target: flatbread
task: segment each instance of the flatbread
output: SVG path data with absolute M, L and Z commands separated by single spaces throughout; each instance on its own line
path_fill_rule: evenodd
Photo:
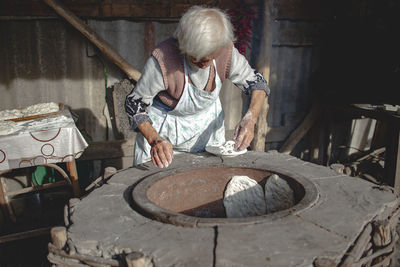
M 267 181 L 265 185 L 265 193 L 266 207 L 267 213 L 271 213 L 287 209 L 295 205 L 294 192 L 286 181 L 278 176 L 277 174 L 274 174 L 268 177 Z
M 266 206 L 263 188 L 253 179 L 252 179 L 247 176 L 233 176 L 227 185 L 224 193 L 224 197 L 223 202 L 225 209 L 227 218 L 231 218 L 257 216 L 266 214 Z
M 22 109 L 20 109 L 4 110 L 0 111 L 0 121 L 1 121 L 20 118 L 38 115 L 46 114 L 59 111 L 59 106 L 58 104 L 53 102 L 48 102 L 50 103 L 41 103 L 29 106 Z
M 228 140 L 224 145 L 218 146 L 207 146 L 205 149 L 206 151 L 215 155 L 218 156 L 232 157 L 243 154 L 247 152 L 247 149 L 245 149 L 238 151 L 234 149 L 234 147 L 235 141 L 231 140 Z

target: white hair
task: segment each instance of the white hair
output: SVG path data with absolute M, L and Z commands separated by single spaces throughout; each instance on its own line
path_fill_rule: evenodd
M 227 14 L 226 14 L 221 10 L 217 8 L 209 8 L 198 6 L 193 6 L 187 10 L 180 20 L 177 28 L 173 36 L 178 40 L 181 53 L 189 55 L 199 60 L 204 57 L 209 55 L 223 47 L 234 41 L 233 27 Z

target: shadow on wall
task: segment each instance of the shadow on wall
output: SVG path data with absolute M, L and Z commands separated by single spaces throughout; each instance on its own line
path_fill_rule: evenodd
M 123 167 L 122 159 L 117 156 L 124 154 L 123 153 L 121 147 L 117 146 L 108 145 L 104 142 L 98 141 L 86 130 L 88 124 L 90 129 L 95 129 L 101 133 L 110 131 L 108 124 L 106 127 L 102 126 L 97 118 L 90 109 L 85 108 L 72 110 L 72 111 L 79 119 L 75 122 L 77 127 L 89 145 L 85 150 L 82 156 L 77 159 L 77 166 L 81 189 L 84 191 L 87 186 L 100 176 L 103 175 L 104 168 L 111 166 L 120 169 Z M 112 158 L 112 161 L 107 161 L 107 158 Z
M 74 80 L 89 80 L 98 78 L 96 75 L 103 77 L 103 68 L 105 63 L 110 81 L 114 78 L 120 80 L 126 76 L 116 65 L 107 58 L 78 31 L 67 22 L 60 19 L 39 19 L 37 20 L 4 20 L 0 21 L 0 33 L 7 38 L 0 38 L 0 49 L 5 52 L 0 55 L 0 62 L 1 66 L 7 66 L 0 73 L 0 90 L 3 85 L 8 90 L 13 88 L 13 83 L 16 79 L 31 80 L 43 79 L 51 81 L 65 79 Z M 134 46 L 138 52 L 137 53 L 142 54 L 141 47 L 142 40 L 136 36 L 128 36 L 120 35 L 109 41 L 112 47 L 120 52 L 128 53 L 125 50 Z M 136 29 L 135 33 L 140 34 L 141 24 L 127 22 L 124 24 L 105 24 L 116 27 L 108 32 L 100 32 L 105 39 L 116 32 L 122 32 L 127 27 Z M 142 67 L 144 58 L 135 57 L 130 59 L 130 63 L 139 69 Z M 95 55 L 100 55 L 103 66 L 92 60 Z M 98 24 L 93 24 L 93 28 Z M 101 26 L 101 22 L 97 23 Z
M 0 38 L 0 49 L 5 52 L 0 54 L 0 65 L 4 67 L 0 73 L 0 93 L 3 97 L 0 101 L 0 105 L 5 109 L 25 106 L 41 102 L 61 102 L 72 107 L 74 112 L 79 115 L 78 126 L 88 142 L 93 141 L 103 141 L 112 139 L 111 125 L 103 125 L 107 120 L 103 114 L 105 83 L 106 79 L 123 77 L 125 75 L 111 62 L 102 56 L 100 52 L 87 41 L 84 36 L 66 22 L 59 19 L 40 20 L 0 20 L 0 33 L 8 38 Z
M 28 20 L 24 21 L 0 21 L 0 31 L 5 38 L 1 38 L 0 45 L 1 51 L 6 51 L 0 58 L 0 62 L 2 66 L 7 66 L 0 74 L 0 83 L 5 85 L 9 89 L 12 82 L 17 78 L 33 80 L 42 78 L 50 80 L 57 80 L 64 78 L 79 80 L 84 78 L 86 65 L 81 63 L 85 60 L 81 54 L 86 50 L 86 44 L 80 33 L 71 26 L 58 20 Z
M 83 120 L 91 122 L 90 117 L 97 117 L 103 120 L 104 93 L 105 89 L 104 85 L 107 77 L 105 70 L 110 74 L 115 72 L 120 76 L 124 75 L 119 69 L 107 60 L 102 58 L 97 51 L 88 49 L 90 46 L 88 41 L 68 23 L 57 20 L 38 20 L 8 21 L 0 21 L 0 33 L 8 38 L 0 38 L 0 49 L 5 52 L 0 54 L 0 65 L 4 67 L 0 73 L 0 92 L 2 96 L 0 103 L 1 109 L 8 109 L 22 107 L 42 102 L 60 102 L 75 108 L 86 108 L 88 112 L 93 112 L 94 114 L 79 115 L 86 118 Z M 99 131 L 99 126 L 91 129 L 89 124 L 85 124 L 85 128 L 95 140 L 104 140 L 107 133 Z

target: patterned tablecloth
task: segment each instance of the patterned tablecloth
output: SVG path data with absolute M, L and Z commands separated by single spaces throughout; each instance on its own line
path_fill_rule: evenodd
M 84 150 L 88 145 L 76 126 L 71 114 L 68 108 L 64 108 L 59 114 L 52 116 L 18 122 L 14 126 L 14 132 L 4 135 L 0 135 L 0 170 L 6 170 L 34 166 L 51 163 L 65 162 L 69 162 L 81 156 Z

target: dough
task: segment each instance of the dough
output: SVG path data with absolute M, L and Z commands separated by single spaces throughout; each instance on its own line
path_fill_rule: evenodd
M 0 111 L 0 121 L 19 118 L 37 115 L 46 114 L 59 111 L 59 106 L 58 104 L 53 102 L 48 102 L 50 103 L 42 103 L 29 106 L 23 109 L 18 109 L 6 110 Z
M 215 155 L 220 156 L 232 157 L 243 154 L 247 152 L 247 149 L 237 151 L 234 149 L 235 141 L 231 140 L 228 140 L 224 145 L 218 146 L 207 146 L 205 149 L 206 151 Z
M 265 187 L 265 196 L 267 213 L 271 213 L 290 208 L 290 207 L 294 206 L 295 201 L 294 200 L 294 193 L 287 182 L 276 174 L 272 174 L 267 180 Z
M 22 111 L 17 109 L 12 109 L 14 110 L 6 110 L 0 111 L 0 121 L 2 121 L 17 118 L 23 117 L 23 115 Z
M 58 104 L 53 102 L 48 102 L 50 103 L 42 103 L 26 107 L 21 111 L 23 112 L 25 117 L 28 116 L 38 115 L 51 113 L 59 111 L 59 106 Z
M 253 179 L 252 179 L 247 176 L 233 176 L 227 185 L 225 190 L 224 195 L 223 203 L 225 208 L 226 214 L 228 218 L 243 217 L 264 215 L 266 212 L 266 205 L 263 188 Z

